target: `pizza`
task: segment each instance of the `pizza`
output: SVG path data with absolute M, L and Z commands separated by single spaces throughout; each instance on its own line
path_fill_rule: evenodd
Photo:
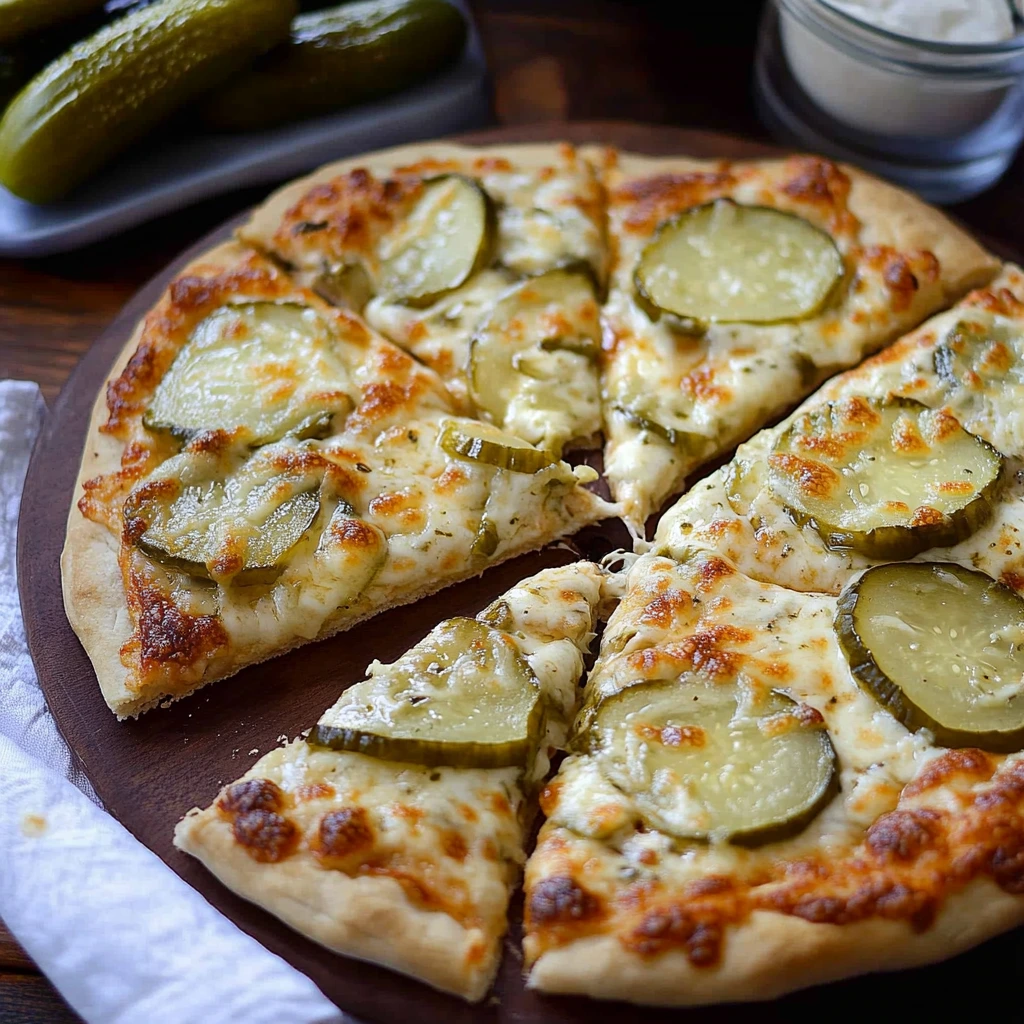
M 782 423 L 740 446 L 733 461 L 694 487 L 663 517 L 653 549 L 631 568 L 626 596 L 611 617 L 570 744 L 573 752 L 540 797 L 547 819 L 526 872 L 526 950 L 531 984 L 544 990 L 671 1005 L 759 998 L 865 971 L 909 967 L 952 955 L 1024 920 L 1024 574 L 1022 570 L 1024 436 L 1019 417 L 1024 346 L 1024 273 L 1008 265 L 994 282 L 859 366 L 833 379 Z
M 384 608 L 408 603 L 607 516 L 611 507 L 583 486 L 597 475 L 480 421 L 464 418 L 439 376 L 375 333 L 354 314 L 330 305 L 286 275 L 277 265 L 240 243 L 229 243 L 202 257 L 179 275 L 130 340 L 94 410 L 62 562 L 65 602 L 70 620 L 92 660 L 106 701 L 119 717 L 133 716 L 296 646 L 347 629 Z
M 854 169 L 812 156 L 744 162 L 651 159 L 611 152 L 604 155 L 609 230 L 614 252 L 608 298 L 602 313 L 603 349 L 602 392 L 606 435 L 604 467 L 612 491 L 636 532 L 697 467 L 732 448 L 837 371 L 849 367 L 970 289 L 991 279 L 998 266 L 985 251 L 938 212 L 900 190 Z
M 601 410 L 597 360 L 600 344 L 599 304 L 608 264 L 603 188 L 595 167 L 570 146 L 520 146 L 476 149 L 451 144 L 404 148 L 330 165 L 284 188 L 259 209 L 239 233 L 248 243 L 282 261 L 298 278 L 331 300 L 362 313 L 373 327 L 439 373 L 463 407 L 547 450 L 595 445 L 601 434 Z
M 762 998 L 833 978 L 939 960 L 1024 920 L 1024 272 L 998 262 L 935 209 L 859 171 L 812 156 L 741 162 L 649 159 L 598 147 L 421 144 L 336 163 L 277 192 L 226 242 L 181 271 L 127 343 L 94 410 L 62 561 L 65 603 L 112 710 L 131 717 L 301 644 L 321 639 L 616 515 L 636 540 L 618 573 L 584 560 L 526 579 L 474 618 L 447 619 L 391 666 L 374 663 L 306 735 L 273 752 L 178 825 L 175 841 L 230 888 L 331 950 L 383 964 L 474 1002 L 485 996 L 496 971 L 512 891 L 525 864 L 524 966 L 534 989 L 667 1006 Z M 645 521 L 701 467 L 739 445 L 730 461 L 692 485 L 661 518 L 648 545 Z M 583 667 L 600 619 L 608 621 L 592 670 Z M 603 446 L 605 502 L 588 453 Z M 545 817 L 532 853 L 528 836 L 536 807 Z
M 366 680 L 348 688 L 308 734 L 264 756 L 239 780 L 225 787 L 208 809 L 191 811 L 176 828 L 175 845 L 196 857 L 232 890 L 271 911 L 298 931 L 339 952 L 377 962 L 475 1002 L 485 995 L 497 970 L 510 893 L 525 858 L 524 844 L 538 789 L 575 713 L 584 660 L 605 594 L 605 575 L 594 563 L 582 562 L 543 571 L 509 590 L 476 617 L 446 620 L 393 664 L 372 663 Z

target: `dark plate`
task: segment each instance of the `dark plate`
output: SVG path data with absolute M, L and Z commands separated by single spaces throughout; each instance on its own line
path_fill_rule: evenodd
M 648 1024 L 672 1020 L 757 1022 L 829 1017 L 840 1009 L 888 1021 L 906 1004 L 920 1020 L 947 1020 L 954 1008 L 1004 1000 L 1017 1007 L 1020 971 L 1024 958 L 1024 931 L 1011 932 L 945 964 L 915 971 L 864 978 L 803 992 L 768 1005 L 720 1007 L 686 1011 L 655 1011 L 573 998 L 544 997 L 526 991 L 521 981 L 519 900 L 516 904 L 495 998 L 474 1007 L 386 970 L 338 956 L 301 937 L 263 911 L 231 894 L 194 860 L 172 848 L 172 826 L 192 806 L 209 804 L 221 785 L 242 773 L 262 754 L 311 725 L 345 686 L 360 679 L 371 659 L 389 660 L 422 637 L 438 620 L 456 614 L 472 614 L 524 576 L 573 557 L 563 549 L 550 549 L 494 568 L 478 579 L 444 590 L 429 601 L 378 616 L 354 630 L 245 671 L 167 708 L 146 713 L 139 721 L 118 723 L 102 701 L 91 666 L 64 614 L 59 569 L 65 526 L 92 404 L 110 368 L 137 323 L 182 265 L 232 232 L 233 221 L 201 241 L 142 289 L 92 347 L 65 386 L 36 446 L 26 480 L 19 527 L 18 569 L 28 642 L 43 690 L 60 730 L 110 812 L 143 843 L 243 929 L 312 978 L 338 1005 L 366 1022 L 445 1024 L 512 1022 L 519 1024 L 590 1024 L 642 1019 Z M 567 138 L 576 142 L 604 142 L 647 154 L 738 157 L 764 155 L 768 147 L 708 133 L 619 122 L 501 129 L 466 138 L 482 144 Z M 595 555 L 624 542 L 622 528 L 611 525 L 587 531 L 577 539 L 585 554 Z

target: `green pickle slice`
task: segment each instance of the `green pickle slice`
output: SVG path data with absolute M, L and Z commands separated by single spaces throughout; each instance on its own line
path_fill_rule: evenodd
M 423 194 L 407 218 L 382 242 L 381 253 L 382 262 L 380 292 L 390 301 L 419 308 L 431 305 L 445 294 L 461 286 L 475 273 L 487 264 L 495 233 L 495 217 L 492 201 L 477 182 L 459 175 L 446 175 L 427 181 Z
M 482 622 L 467 618 L 453 618 L 442 623 L 394 664 L 375 667 L 369 679 L 348 689 L 310 733 L 310 742 L 333 749 L 358 752 L 382 759 L 423 765 L 484 768 L 525 767 L 531 762 L 540 740 L 543 712 L 540 684 L 510 637 Z
M 266 448 L 233 470 L 225 466 L 223 457 L 187 451 L 169 459 L 127 496 L 123 512 L 127 530 L 142 553 L 163 564 L 195 576 L 244 585 L 270 583 L 282 572 L 289 554 L 311 529 L 320 510 L 320 481 L 315 473 L 283 472 L 275 464 L 273 449 Z
M 768 458 L 768 484 L 798 523 L 810 523 L 830 548 L 855 550 L 875 558 L 907 558 L 928 548 L 954 545 L 972 534 L 991 515 L 991 503 L 1002 476 L 1005 459 L 990 444 L 968 432 L 946 411 L 930 409 L 906 398 L 883 401 L 858 397 L 821 405 L 801 415 L 778 437 Z
M 472 338 L 470 353 L 471 396 L 477 408 L 489 415 L 498 426 L 524 425 L 538 441 L 557 449 L 567 442 L 593 434 L 600 427 L 600 399 L 596 360 L 599 349 L 598 311 L 592 276 L 588 269 L 558 268 L 516 284 L 499 300 Z
M 532 447 L 520 439 L 486 424 L 469 421 L 447 422 L 437 441 L 446 453 L 457 458 L 519 473 L 533 474 L 557 463 L 558 459 L 550 452 Z
M 143 421 L 149 430 L 164 431 L 185 439 L 201 431 L 247 429 L 252 444 L 265 444 L 289 434 L 308 437 L 326 430 L 333 415 L 348 413 L 352 408 L 350 375 L 337 338 L 316 311 L 297 304 L 260 302 L 220 307 L 197 326 L 156 389 Z
M 1024 602 L 1015 592 L 985 574 L 952 563 L 921 563 L 879 565 L 868 570 L 840 596 L 835 624 L 838 639 L 858 683 L 910 730 L 929 729 L 939 745 L 950 747 L 977 747 L 1000 754 L 1024 749 Z
M 595 755 L 602 771 L 611 783 L 629 795 L 646 825 L 681 839 L 755 845 L 783 839 L 800 832 L 837 792 L 836 757 L 821 717 L 779 692 L 768 692 L 752 702 L 737 684 L 685 680 L 638 683 L 602 700 L 587 731 L 574 742 Z
M 820 312 L 844 275 L 844 261 L 830 236 L 799 216 L 766 207 L 740 205 L 725 198 L 691 209 L 663 223 L 641 254 L 633 278 L 639 302 L 655 319 L 664 312 L 697 324 L 740 322 L 767 324 L 804 319 Z

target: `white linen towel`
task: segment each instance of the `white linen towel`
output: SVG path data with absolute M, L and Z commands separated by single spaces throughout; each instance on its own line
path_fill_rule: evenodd
M 22 486 L 31 448 L 46 412 L 37 386 L 26 382 L 0 381 L 0 794 L 0 917 L 68 1002 L 90 1024 L 353 1024 L 304 976 L 235 927 L 101 809 L 86 779 L 78 772 L 43 700 L 26 647 L 15 573 L 15 533 Z

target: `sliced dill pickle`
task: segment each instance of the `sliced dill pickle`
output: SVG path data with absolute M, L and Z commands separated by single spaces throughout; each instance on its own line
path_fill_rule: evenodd
M 820 312 L 844 275 L 844 261 L 830 236 L 799 216 L 766 207 L 739 205 L 725 198 L 691 209 L 663 223 L 640 255 L 633 280 L 640 305 L 655 318 L 664 313 L 699 324 L 738 322 L 766 324 L 804 319 Z
M 120 17 L 46 66 L 12 101 L 0 123 L 0 182 L 16 195 L 35 203 L 50 203 L 63 197 L 193 98 L 225 80 L 287 36 L 296 0 L 163 0 Z M 50 0 L 31 0 L 32 7 L 48 8 Z
M 510 637 L 478 620 L 456 617 L 442 623 L 394 664 L 372 668 L 370 678 L 348 689 L 311 732 L 309 742 L 334 749 L 353 751 L 386 760 L 440 766 L 488 768 L 529 766 L 536 752 L 542 731 L 543 709 L 540 684 Z
M 667 410 L 648 409 L 649 403 L 638 401 L 635 406 L 616 405 L 613 410 L 623 417 L 630 426 L 639 431 L 649 433 L 684 451 L 698 451 L 705 441 L 701 436 L 671 424 L 674 417 L 670 414 L 666 415 Z
M 600 396 L 596 361 L 599 345 L 598 309 L 591 275 L 576 270 L 556 269 L 518 283 L 502 296 L 474 334 L 470 350 L 471 396 L 477 408 L 491 417 L 496 424 L 556 452 L 569 441 L 590 437 L 600 429 Z
M 427 181 L 423 194 L 406 219 L 383 240 L 381 247 L 382 270 L 379 291 L 390 301 L 418 308 L 430 306 L 445 294 L 463 285 L 472 275 L 487 265 L 496 230 L 493 202 L 478 183 L 461 175 L 445 175 Z
M 991 515 L 991 502 L 1003 473 L 1004 459 L 990 444 L 964 430 L 948 411 L 932 410 L 907 398 L 884 401 L 856 397 L 814 408 L 798 417 L 779 435 L 768 458 L 768 484 L 798 523 L 810 523 L 829 547 L 854 549 L 875 558 L 907 558 L 928 548 L 954 545 L 972 534 Z
M 206 451 L 188 449 L 164 462 L 156 471 L 131 491 L 123 510 L 126 534 L 146 556 L 192 575 L 241 584 L 270 583 L 283 568 L 288 555 L 311 528 L 320 510 L 319 473 L 302 469 L 300 459 L 295 470 L 282 469 L 278 462 L 286 461 L 295 448 L 267 446 L 246 461 Z
M 408 88 L 443 68 L 460 54 L 466 38 L 466 21 L 456 6 L 445 0 L 363 0 L 295 17 L 289 40 L 205 98 L 201 105 L 201 116 L 213 128 L 229 131 L 258 131 L 301 118 L 342 109 L 353 104 Z
M 974 321 L 963 320 L 957 322 L 944 339 L 934 350 L 933 361 L 935 371 L 940 380 L 951 390 L 964 389 L 975 392 L 984 392 L 992 387 L 1001 388 L 1009 377 L 1016 384 L 1020 384 L 1024 375 L 1019 356 L 1020 338 L 998 323 L 988 325 Z
M 838 790 L 835 752 L 820 714 L 775 691 L 751 698 L 736 684 L 683 680 L 639 683 L 605 698 L 596 709 L 589 728 L 574 744 L 589 751 L 611 783 L 630 796 L 646 825 L 681 839 L 755 845 L 783 839 L 802 831 Z
M 325 271 L 316 278 L 313 288 L 319 295 L 336 307 L 360 313 L 373 296 L 374 287 L 371 277 L 362 263 L 350 263 Z
M 485 514 L 481 519 L 476 537 L 472 546 L 472 555 L 488 558 L 494 554 L 500 544 L 500 537 L 497 524 Z
M 0 44 L 11 42 L 61 23 L 66 22 L 103 7 L 105 0 L 0 0 Z
M 1024 749 L 1024 601 L 1009 588 L 978 571 L 950 563 L 921 563 L 879 565 L 866 571 L 840 596 L 835 623 L 838 639 L 858 683 L 909 730 L 929 729 L 939 745 L 950 747 L 977 747 L 1002 754 Z
M 448 422 L 437 441 L 444 451 L 454 457 L 524 474 L 533 474 L 555 464 L 558 460 L 552 453 L 530 446 L 520 439 L 504 433 L 486 424 L 469 421 Z
M 168 432 L 185 439 L 201 431 L 246 428 L 254 445 L 274 441 L 285 435 L 311 436 L 328 428 L 332 415 L 349 413 L 354 405 L 349 393 L 354 387 L 337 338 L 316 311 L 298 304 L 262 302 L 220 307 L 198 325 L 157 387 L 143 421 L 147 429 Z

